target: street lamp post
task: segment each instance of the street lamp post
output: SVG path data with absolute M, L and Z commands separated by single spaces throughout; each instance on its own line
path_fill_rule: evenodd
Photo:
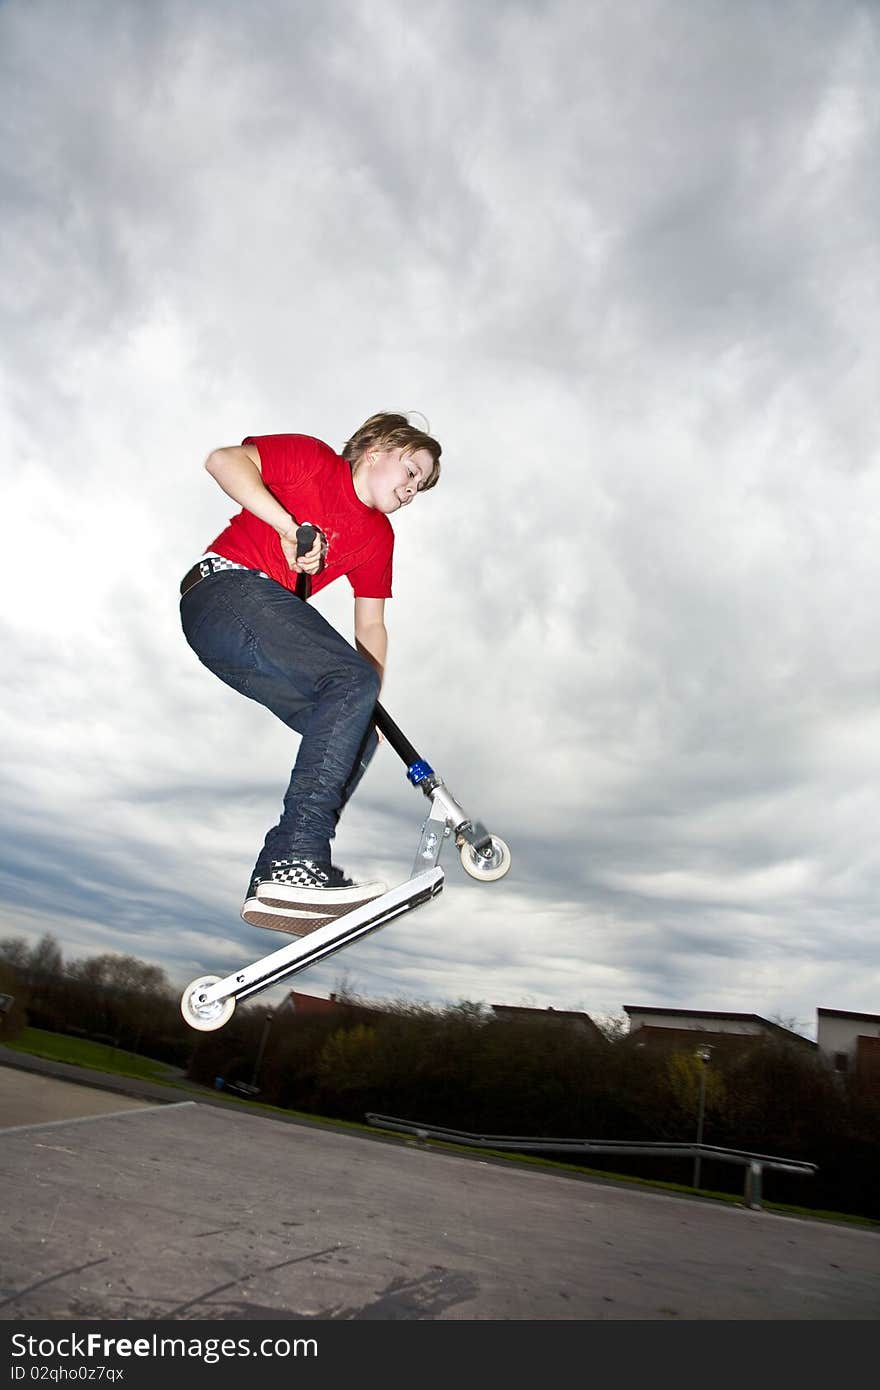
M 266 1011 L 264 1026 L 252 1074 L 251 1086 L 256 1087 L 258 1073 L 273 1019 L 273 1011 Z
M 701 1147 L 703 1139 L 706 1087 L 706 1074 L 708 1065 L 711 1059 L 711 1047 L 704 1046 L 697 1049 L 695 1054 L 700 1062 L 698 1112 L 697 1122 L 696 1149 L 694 1160 L 693 1181 L 692 1186 L 699 1190 L 701 1178 Z

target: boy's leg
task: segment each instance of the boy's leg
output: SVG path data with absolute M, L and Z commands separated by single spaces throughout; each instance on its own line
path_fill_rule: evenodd
M 370 724 L 355 758 L 355 763 L 343 789 L 341 804 L 336 818 L 338 823 L 339 817 L 356 790 L 374 755 L 379 743 L 379 737 L 371 719 Z
M 185 635 L 201 661 L 226 683 L 265 706 L 303 736 L 279 823 L 269 832 L 255 869 L 255 878 L 271 875 L 278 861 L 305 861 L 329 868 L 330 845 L 341 810 L 362 775 L 375 743 L 369 732 L 379 683 L 375 669 L 316 612 L 282 587 L 249 571 L 224 571 L 205 580 L 182 598 L 181 612 Z M 296 898 L 304 876 L 295 873 L 292 897 Z
M 345 642 L 343 651 L 334 651 L 328 658 L 322 653 L 323 674 L 316 683 L 316 695 L 300 725 L 302 740 L 287 790 L 279 823 L 267 834 L 262 857 L 303 856 L 319 862 L 330 861 L 330 843 L 343 808 L 363 773 L 362 758 L 378 693 L 379 679 L 373 667 Z

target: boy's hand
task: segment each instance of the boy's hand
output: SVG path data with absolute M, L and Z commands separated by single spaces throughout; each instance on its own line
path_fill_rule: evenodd
M 297 559 L 297 547 L 296 526 L 291 531 L 280 536 L 281 548 L 290 569 L 296 573 L 305 573 L 312 576 L 318 573 L 322 566 L 326 545 L 325 537 L 319 529 L 311 550 Z

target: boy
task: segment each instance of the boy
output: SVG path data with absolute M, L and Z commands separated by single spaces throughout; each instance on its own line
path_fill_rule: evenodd
M 240 446 L 213 450 L 204 465 L 220 486 L 242 508 L 181 582 L 181 620 L 186 639 L 204 665 L 230 686 L 262 704 L 303 737 L 277 825 L 269 831 L 255 865 L 241 914 L 246 922 L 301 935 L 385 892 L 383 883 L 352 884 L 331 862 L 330 845 L 341 812 L 360 780 L 379 740 L 371 722 L 386 659 L 385 599 L 391 596 L 393 533 L 388 517 L 439 481 L 441 445 L 398 414 L 380 413 L 368 419 L 344 446 L 341 457 L 320 440 L 301 435 L 248 436 Z M 299 574 L 308 575 L 314 591 L 346 574 L 354 592 L 355 648 L 294 592 Z M 297 559 L 297 526 L 307 523 L 318 529 L 310 552 Z

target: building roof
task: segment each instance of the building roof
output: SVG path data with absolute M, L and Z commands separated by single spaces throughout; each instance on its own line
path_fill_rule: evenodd
M 646 1016 L 704 1020 L 709 1025 L 712 1021 L 745 1022 L 755 1024 L 772 1033 L 792 1038 L 815 1047 L 815 1043 L 795 1031 L 756 1014 L 716 1010 L 685 1009 L 669 1007 L 641 1006 L 633 1006 L 623 1005 L 624 1011 L 629 1015 L 636 1013 Z M 704 1031 L 711 1031 L 710 1027 Z
M 544 1016 L 551 1014 L 557 1017 L 567 1018 L 589 1019 L 589 1015 L 582 1011 L 556 1009 L 552 1006 L 541 1008 L 531 1006 L 509 1005 L 491 1005 L 493 1011 L 497 1013 L 505 1013 L 528 1014 Z
M 875 1023 L 880 1023 L 880 1014 L 873 1014 L 823 1008 L 817 1008 L 817 1015 L 823 1017 L 829 1017 L 854 1020 Z
M 756 1014 L 711 1010 L 688 1009 L 668 1007 L 623 1006 L 624 1011 L 629 1014 L 634 1012 L 647 1015 L 666 1016 L 685 1018 L 700 1018 L 710 1020 L 745 1021 L 758 1023 L 770 1027 L 781 1027 Z
M 290 990 L 280 1007 L 302 1015 L 311 1015 L 354 1014 L 362 1017 L 375 1016 L 384 1012 L 381 1008 L 363 1003 L 357 1000 L 344 997 L 340 999 L 335 992 L 331 992 L 328 998 L 313 995 L 300 991 Z
M 541 1008 L 531 1006 L 509 1005 L 492 1005 L 492 1010 L 497 1016 L 520 1017 L 527 1016 L 547 1020 L 551 1019 L 577 1023 L 604 1039 L 604 1034 L 589 1014 L 583 1011 L 557 1009 L 552 1006 Z

